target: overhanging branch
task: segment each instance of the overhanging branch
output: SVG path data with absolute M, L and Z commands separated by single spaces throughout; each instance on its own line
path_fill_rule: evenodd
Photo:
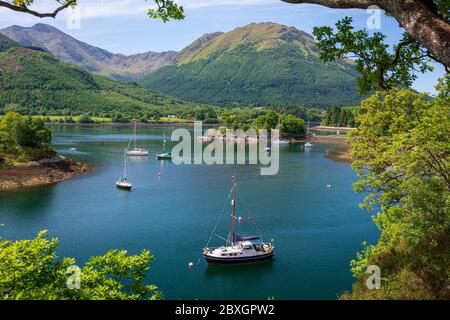
M 377 5 L 377 1 L 373 0 L 305 0 L 282 0 L 283 2 L 297 4 L 306 4 L 306 3 L 319 5 L 324 6 L 331 8 L 339 8 L 346 9 L 353 8 L 366 9 L 372 5 Z
M 20 6 L 14 5 L 8 2 L 4 1 L 0 1 L 0 7 L 4 7 L 14 11 L 31 14 L 32 15 L 41 18 L 49 17 L 54 18 L 56 17 L 58 13 L 72 5 L 76 5 L 76 0 L 67 0 L 66 2 L 57 8 L 52 12 L 46 13 L 41 13 L 30 9 L 26 6 L 24 5 Z

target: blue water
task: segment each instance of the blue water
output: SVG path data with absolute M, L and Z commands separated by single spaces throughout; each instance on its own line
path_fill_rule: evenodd
M 261 176 L 259 165 L 241 165 L 237 167 L 225 165 L 177 165 L 158 162 L 153 155 L 161 151 L 163 135 L 169 137 L 174 127 L 143 127 L 138 129 L 138 144 L 150 148 L 151 157 L 129 159 L 129 178 L 134 186 L 132 192 L 116 190 L 114 183 L 123 170 L 122 152 L 129 139 L 131 127 L 110 127 L 54 126 L 54 146 L 60 153 L 92 165 L 95 169 L 91 173 L 48 187 L 0 193 L 0 222 L 6 225 L 0 229 L 0 237 L 8 239 L 33 238 L 39 230 L 45 229 L 60 239 L 59 256 L 75 257 L 80 265 L 90 256 L 104 254 L 109 248 L 123 248 L 134 254 L 147 247 L 156 258 L 147 279 L 162 290 L 166 299 L 239 299 L 335 299 L 338 294 L 350 289 L 353 279 L 348 266 L 364 240 L 374 243 L 379 235 L 369 214 L 357 206 L 363 197 L 352 192 L 352 183 L 357 179 L 349 164 L 327 159 L 324 155 L 327 149 L 333 150 L 336 145 L 318 144 L 312 149 L 302 153 L 298 145 L 281 147 L 279 174 L 272 176 Z M 231 177 L 237 169 L 238 179 L 237 215 L 243 216 L 243 222 L 237 226 L 241 234 L 261 233 L 266 241 L 274 240 L 277 255 L 274 261 L 257 265 L 237 266 L 207 266 L 203 260 L 193 269 L 188 268 L 189 261 L 197 262 L 223 207 L 231 186 Z M 230 226 L 229 205 L 216 233 L 226 237 Z M 212 244 L 221 244 L 222 240 L 214 236 Z M 248 220 L 249 215 L 254 218 L 254 222 Z

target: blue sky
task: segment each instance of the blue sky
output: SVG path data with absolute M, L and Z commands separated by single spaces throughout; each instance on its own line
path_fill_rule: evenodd
M 182 21 L 172 21 L 165 24 L 159 21 L 149 19 L 146 15 L 146 11 L 152 5 L 152 1 L 136 0 L 78 0 L 78 11 L 69 11 L 61 13 L 56 20 L 48 18 L 41 19 L 19 13 L 13 13 L 5 9 L 0 9 L 0 29 L 14 24 L 25 26 L 30 26 L 36 23 L 45 23 L 50 24 L 80 40 L 116 53 L 130 54 L 148 51 L 180 50 L 204 33 L 219 31 L 229 31 L 239 26 L 254 22 L 264 22 L 269 21 L 292 26 L 311 33 L 313 26 L 332 25 L 339 19 L 347 15 L 353 17 L 355 28 L 366 28 L 368 19 L 372 15 L 364 10 L 337 10 L 314 5 L 297 5 L 284 3 L 279 0 L 182 0 L 176 1 L 185 7 L 186 20 Z M 413 87 L 418 90 L 433 93 L 437 78 L 444 74 L 444 68 L 436 63 L 434 72 L 419 76 Z M 389 43 L 394 43 L 399 40 L 403 31 L 395 20 L 382 15 L 379 30 L 387 35 Z M 35 0 L 36 4 L 35 8 L 40 10 L 52 8 L 56 2 L 52 0 Z

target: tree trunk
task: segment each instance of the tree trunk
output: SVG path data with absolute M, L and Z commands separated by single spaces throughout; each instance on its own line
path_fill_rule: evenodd
M 323 0 L 281 0 L 290 3 L 308 3 L 321 5 L 332 8 L 339 8 L 343 9 L 354 8 L 364 9 L 371 5 L 375 5 L 391 14 L 412 37 L 426 48 L 434 59 L 440 62 L 448 69 L 450 69 L 450 25 L 439 16 L 436 10 L 431 7 L 429 2 L 417 0 Z

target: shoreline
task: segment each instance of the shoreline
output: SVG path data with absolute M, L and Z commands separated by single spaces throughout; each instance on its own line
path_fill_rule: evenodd
M 34 162 L 26 165 L 16 166 L 0 169 L 0 192 L 9 191 L 14 191 L 26 188 L 29 188 L 47 186 L 67 180 L 81 174 L 86 173 L 92 170 L 92 166 L 67 158 L 58 155 L 51 159 L 42 160 L 38 162 Z
M 354 159 L 351 156 L 351 148 L 346 142 L 348 137 L 344 136 L 314 136 L 313 141 L 321 143 L 326 143 L 339 145 L 342 147 L 338 147 L 337 150 L 326 150 L 325 157 L 332 160 L 337 161 L 348 163 L 352 163 Z

